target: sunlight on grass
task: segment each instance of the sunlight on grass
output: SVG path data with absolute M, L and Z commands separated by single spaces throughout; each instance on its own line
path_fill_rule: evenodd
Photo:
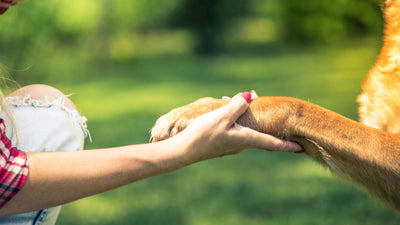
M 115 84 L 108 82 L 98 82 L 80 87 L 85 90 L 85 93 L 80 96 L 76 96 L 76 104 L 82 106 L 81 111 L 86 113 L 92 120 L 107 120 L 127 112 L 138 111 L 161 112 L 176 106 L 169 100 L 179 98 L 184 99 L 176 89 L 183 91 L 182 88 L 189 91 L 191 87 L 183 84 L 181 85 L 177 83 L 171 84 L 148 84 L 138 85 L 132 84 L 132 87 L 128 88 L 113 89 L 109 87 L 112 86 L 118 87 L 121 84 Z M 109 96 L 103 92 L 112 92 Z M 187 102 L 194 99 L 186 99 Z M 171 86 L 176 87 L 172 90 Z

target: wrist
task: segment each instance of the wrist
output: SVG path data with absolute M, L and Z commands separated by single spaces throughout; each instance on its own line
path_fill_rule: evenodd
M 159 146 L 156 146 L 156 164 L 161 173 L 165 173 L 173 171 L 183 167 L 187 166 L 196 162 L 196 156 L 190 153 L 194 152 L 190 150 L 192 149 L 191 138 L 186 136 L 186 134 L 182 132 L 177 135 L 173 137 L 159 142 L 152 143 Z
M 288 109 L 287 116 L 285 127 L 286 128 L 288 137 L 292 137 L 301 135 L 301 130 L 298 130 L 298 127 L 302 127 L 298 125 L 302 123 L 302 122 L 305 116 L 304 114 L 306 110 L 304 107 L 305 107 L 304 102 L 300 101 L 297 99 L 290 99 L 290 101 L 287 108 Z

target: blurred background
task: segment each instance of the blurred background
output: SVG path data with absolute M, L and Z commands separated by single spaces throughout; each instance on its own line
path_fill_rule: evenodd
M 274 95 L 293 96 L 325 107 L 357 121 L 357 104 L 355 100 L 360 91 L 360 83 L 374 62 L 380 48 L 383 23 L 378 0 L 310 0 L 306 1 L 286 0 L 139 0 L 135 1 L 115 0 L 111 1 L 93 0 L 29 0 L 23 5 L 12 8 L 0 18 L 0 51 L 1 73 L 10 76 L 21 85 L 40 83 L 52 85 L 67 93 L 73 93 L 72 99 L 87 118 L 94 142 L 85 144 L 87 149 L 125 145 L 148 142 L 150 129 L 158 117 L 174 108 L 188 103 L 204 96 L 220 97 L 224 95 L 233 95 L 240 91 L 255 89 L 261 95 Z M 397 224 L 400 216 L 371 199 L 368 195 L 336 177 L 304 155 L 266 152 L 252 149 L 238 155 L 211 160 L 171 173 L 151 178 L 102 194 L 67 204 L 61 213 L 58 224 L 188 224 L 192 225 L 221 224 L 351 224 Z

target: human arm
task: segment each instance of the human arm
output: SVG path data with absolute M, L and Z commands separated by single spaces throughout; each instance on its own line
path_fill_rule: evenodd
M 196 119 L 185 131 L 180 133 L 173 138 L 155 143 L 128 146 L 115 148 L 74 152 L 28 153 L 28 160 L 30 168 L 28 178 L 24 186 L 14 198 L 0 210 L 0 217 L 28 211 L 51 207 L 109 190 L 135 181 L 156 175 L 169 172 L 200 161 L 220 156 L 239 153 L 244 148 L 256 147 L 273 150 L 289 149 L 296 152 L 301 149 L 298 145 L 269 136 L 241 126 L 235 123 L 236 119 L 247 110 L 248 105 L 242 97 L 237 96 L 226 106 Z

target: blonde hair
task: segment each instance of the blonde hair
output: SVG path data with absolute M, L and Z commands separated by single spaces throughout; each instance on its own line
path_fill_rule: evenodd
M 3 111 L 9 120 L 9 124 L 11 124 L 10 131 L 11 129 L 11 133 L 9 138 L 13 137 L 15 134 L 18 142 L 18 136 L 16 131 L 15 120 L 13 115 L 8 104 L 2 91 L 0 89 L 0 101 L 1 111 Z
M 11 90 L 16 89 L 19 87 L 18 83 L 14 80 L 8 77 L 8 75 L 5 71 L 4 66 L 0 64 L 0 111 L 3 111 L 6 116 L 7 116 L 9 125 L 11 126 L 9 128 L 11 132 L 8 137 L 10 140 L 15 136 L 16 143 L 12 143 L 14 144 L 13 146 L 19 145 L 18 144 L 19 140 L 18 135 L 18 133 L 15 121 L 13 114 L 5 97 L 2 90 L 6 89 L 7 90 Z

